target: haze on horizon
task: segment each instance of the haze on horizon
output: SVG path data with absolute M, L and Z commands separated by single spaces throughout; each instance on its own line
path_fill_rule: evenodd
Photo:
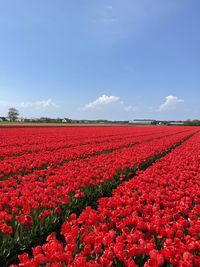
M 74 119 L 95 119 L 128 120 L 140 118 L 149 118 L 161 120 L 177 120 L 200 119 L 200 74 L 200 37 L 199 33 L 200 21 L 199 11 L 200 5 L 199 0 L 139 0 L 89 0 L 83 1 L 23 0 L 8 0 L 0 2 L 0 116 L 6 116 L 9 107 L 14 106 L 19 110 L 21 116 L 28 117 L 68 117 Z

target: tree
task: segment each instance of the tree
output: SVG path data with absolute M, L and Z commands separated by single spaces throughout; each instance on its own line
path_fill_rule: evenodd
M 196 120 L 192 120 L 188 119 L 189 120 L 185 121 L 184 125 L 189 126 L 200 126 L 200 120 L 194 119 Z
M 8 112 L 8 116 L 10 120 L 10 121 L 14 121 L 18 118 L 19 114 L 19 112 L 16 108 L 10 107 L 12 108 L 9 108 Z

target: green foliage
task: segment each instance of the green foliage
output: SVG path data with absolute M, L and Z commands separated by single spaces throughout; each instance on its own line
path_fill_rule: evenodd
M 200 126 L 200 120 L 196 120 L 198 119 L 194 120 L 189 120 L 185 121 L 184 125 L 189 126 Z
M 10 108 L 9 108 L 8 112 L 8 116 L 10 120 L 11 121 L 15 121 L 18 117 L 19 116 L 19 112 L 16 108 L 12 107 Z

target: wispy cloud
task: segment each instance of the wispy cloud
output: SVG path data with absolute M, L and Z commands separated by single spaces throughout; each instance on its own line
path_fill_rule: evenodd
M 118 22 L 118 19 L 113 17 L 109 18 L 102 18 L 101 20 L 102 22 L 107 24 L 114 23 Z
M 177 96 L 169 95 L 170 96 L 166 96 L 165 99 L 164 103 L 162 103 L 159 107 L 159 111 L 164 111 L 169 110 L 176 107 L 178 103 L 184 102 L 184 100 L 178 98 Z
M 46 100 L 42 100 L 33 102 L 22 102 L 19 104 L 18 105 L 19 107 L 24 108 L 30 108 L 41 109 L 45 109 L 51 107 L 58 107 L 58 105 L 50 99 Z
M 0 108 L 4 108 L 13 107 L 11 106 L 18 108 L 27 108 L 44 109 L 51 107 L 58 107 L 58 105 L 53 101 L 50 99 L 46 99 L 48 100 L 44 100 L 29 102 L 25 102 L 17 103 L 11 102 L 0 100 Z
M 108 5 L 107 4 L 106 9 L 113 9 L 113 6 L 112 5 Z
M 139 1 L 133 0 L 125 0 L 121 1 L 114 1 L 106 5 L 105 1 L 95 2 L 92 6 L 92 13 L 93 17 L 91 21 L 92 21 L 92 30 L 97 39 L 101 42 L 106 43 L 115 43 L 116 41 L 125 40 L 129 36 L 137 33 L 149 26 L 150 23 L 155 23 L 155 21 L 163 20 L 167 15 L 173 14 L 174 10 L 178 9 L 177 1 L 170 0 L 166 1 L 152 0 L 154 1 L 144 0 Z
M 105 95 L 103 95 L 99 97 L 95 100 L 87 104 L 82 108 L 80 109 L 85 111 L 88 110 L 93 110 L 97 108 L 102 108 L 100 107 L 107 106 L 113 104 L 115 105 L 115 108 L 122 109 L 127 112 L 132 112 L 136 110 L 136 107 L 131 105 L 127 105 L 122 101 L 120 97 L 116 96 L 110 96 L 103 94 Z
M 117 102 L 120 98 L 120 97 L 115 96 L 111 96 L 103 95 L 101 96 L 95 100 L 87 104 L 83 107 L 83 110 L 92 109 L 96 108 L 97 107 L 106 105 Z
M 129 106 L 124 106 L 124 110 L 128 112 L 133 112 L 137 110 L 138 109 L 134 106 L 128 105 Z

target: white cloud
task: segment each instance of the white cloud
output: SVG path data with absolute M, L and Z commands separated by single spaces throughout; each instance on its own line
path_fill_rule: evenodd
M 138 109 L 134 106 L 130 105 L 127 105 L 123 102 L 125 101 L 120 101 L 120 103 L 124 111 L 129 112 L 133 112 L 137 110 Z
M 103 95 L 101 96 L 94 101 L 87 104 L 83 107 L 83 110 L 93 109 L 99 106 L 102 106 L 117 102 L 120 100 L 120 97 L 115 96 L 111 96 Z
M 131 105 L 127 105 L 122 101 L 120 97 L 116 96 L 108 96 L 104 94 L 105 95 L 103 95 L 99 97 L 95 100 L 87 104 L 82 108 L 78 109 L 84 111 L 98 109 L 105 106 L 108 106 L 112 104 L 112 109 L 116 110 L 123 110 L 127 112 L 134 112 L 136 109 L 136 107 Z M 114 103 L 114 107 L 113 105 Z
M 51 107 L 58 107 L 58 105 L 50 99 L 46 100 L 44 100 L 32 102 L 21 102 L 18 106 L 22 108 L 30 108 L 41 109 L 45 109 Z
M 168 110 L 172 108 L 177 107 L 175 106 L 179 103 L 184 102 L 184 100 L 180 99 L 176 96 L 168 95 L 170 96 L 166 96 L 165 99 L 164 103 L 162 103 L 159 107 L 159 111 L 163 111 Z
M 128 106 L 124 106 L 124 110 L 128 112 L 131 112 L 136 111 L 137 108 L 133 106 L 129 105 Z

